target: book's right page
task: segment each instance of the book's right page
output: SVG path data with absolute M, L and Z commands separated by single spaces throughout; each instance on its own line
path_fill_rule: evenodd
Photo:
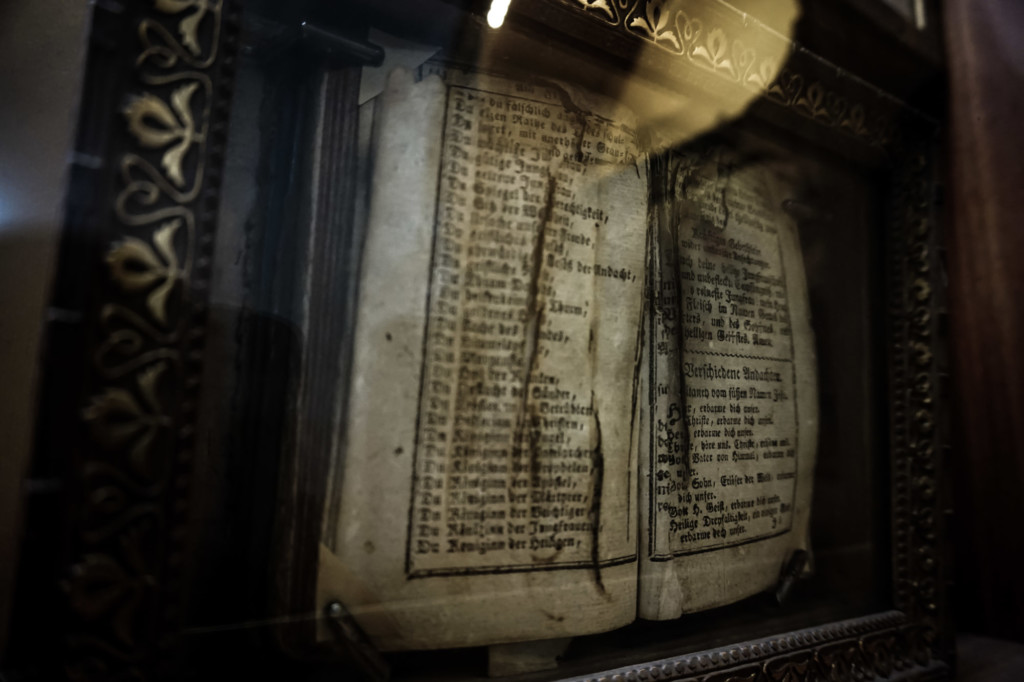
M 818 407 L 814 342 L 797 225 L 786 209 L 797 197 L 799 182 L 792 165 L 762 153 L 741 153 L 725 142 L 703 142 L 683 151 L 671 151 L 652 164 L 650 266 L 651 321 L 647 342 L 648 409 L 645 413 L 646 454 L 640 457 L 641 541 L 639 616 L 648 619 L 667 619 L 737 601 L 776 585 L 791 556 L 798 550 L 807 550 L 812 478 L 817 446 Z

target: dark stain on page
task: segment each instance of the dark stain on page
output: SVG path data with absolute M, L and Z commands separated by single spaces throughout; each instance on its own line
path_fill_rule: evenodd
M 668 175 L 672 184 L 668 196 L 673 198 L 670 210 L 664 212 L 668 217 L 668 260 L 661 274 L 670 278 L 674 284 L 677 309 L 674 315 L 676 322 L 674 335 L 676 344 L 675 371 L 677 376 L 679 395 L 686 396 L 686 379 L 683 371 L 685 355 L 685 334 L 682 328 L 682 322 L 685 318 L 684 301 L 685 282 L 682 278 L 682 260 L 680 256 L 680 228 L 683 221 L 683 209 L 688 188 L 698 178 L 694 168 L 686 164 L 685 160 L 675 157 L 670 162 L 674 165 L 673 172 Z M 690 427 L 684 419 L 682 428 L 679 429 L 682 452 L 689 453 L 690 441 Z M 691 464 L 689 457 L 684 457 L 682 483 L 684 487 L 689 487 Z M 679 408 L 682 414 L 686 414 L 686 401 L 685 396 Z M 679 187 L 679 193 L 670 191 L 675 187 Z
M 650 275 L 649 256 L 651 252 L 653 236 L 652 222 L 648 208 L 648 223 L 645 236 L 645 242 L 644 257 L 648 264 L 644 269 L 644 274 L 640 289 L 640 312 L 635 340 L 635 353 L 632 374 L 632 391 L 629 439 L 631 457 L 633 452 L 636 421 L 638 414 L 638 404 L 642 382 L 642 374 L 648 315 L 652 314 L 651 295 L 651 285 L 653 279 Z
M 520 404 L 517 442 L 522 442 L 525 428 L 530 441 L 529 452 L 531 473 L 536 474 L 538 470 L 536 439 L 533 411 L 529 403 L 529 388 L 530 378 L 536 367 L 538 357 L 539 335 L 543 313 L 543 304 L 539 299 L 539 281 L 542 273 L 548 221 L 553 208 L 555 189 L 555 176 L 549 172 L 539 229 L 531 258 L 525 322 L 526 324 L 523 372 L 523 387 Z
M 540 280 L 543 270 L 543 260 L 546 243 L 548 222 L 552 212 L 555 193 L 555 175 L 549 171 L 543 206 L 540 213 L 540 223 L 531 258 L 525 317 L 525 339 L 522 392 L 519 410 L 519 420 L 515 442 L 521 444 L 528 441 L 529 469 L 533 480 L 540 474 L 538 443 L 538 417 L 535 406 L 530 403 L 530 378 L 537 368 L 539 353 L 539 336 L 543 315 L 543 304 L 540 293 Z M 546 563 L 554 561 L 561 549 L 548 558 L 532 557 L 538 563 Z
M 728 164 L 718 163 L 718 179 L 716 182 L 716 189 L 720 194 L 720 201 L 723 217 L 722 226 L 718 229 L 723 233 L 728 225 L 730 216 L 729 209 L 729 203 L 727 199 L 727 192 L 732 178 L 733 168 Z
M 539 611 L 550 620 L 556 622 L 562 622 L 566 619 L 564 615 L 556 615 L 546 610 L 542 609 Z
M 636 426 L 636 419 L 638 412 L 638 402 L 640 393 L 645 334 L 648 311 L 647 297 L 645 295 L 641 303 L 641 314 L 638 322 L 635 343 L 635 349 L 634 362 L 632 370 L 632 385 L 629 436 L 630 459 L 634 450 L 634 438 Z M 632 466 L 627 469 L 630 478 L 628 482 L 631 491 L 631 482 Z M 641 290 L 646 292 L 646 281 Z
M 559 99 L 563 108 L 574 115 L 577 119 L 579 124 L 579 132 L 575 144 L 575 154 L 573 160 L 578 162 L 582 162 L 584 158 L 582 147 L 582 143 L 586 133 L 588 118 L 591 114 L 576 104 L 566 89 L 555 82 L 544 79 L 538 79 L 538 82 L 544 86 L 549 88 Z
M 592 452 L 593 488 L 589 515 L 592 527 L 591 531 L 592 535 L 591 555 L 595 585 L 601 595 L 608 596 L 601 574 L 600 565 L 600 548 L 599 544 L 604 466 L 602 427 L 598 408 L 595 404 L 593 391 L 591 391 L 591 406 L 594 418 L 596 437 L 595 447 Z

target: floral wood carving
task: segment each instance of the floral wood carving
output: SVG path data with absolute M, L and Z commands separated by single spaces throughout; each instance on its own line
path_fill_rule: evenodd
M 695 3 L 682 0 L 556 0 L 636 38 L 650 44 L 723 81 L 757 94 L 802 116 L 876 147 L 884 147 L 890 143 L 892 136 L 891 117 L 881 112 L 870 113 L 866 104 L 852 102 L 823 83 L 780 63 L 778 54 L 794 52 L 798 49 L 783 37 L 723 3 L 727 13 L 735 14 L 743 29 L 712 19 L 711 12 L 705 17 L 696 16 Z M 774 47 L 765 55 L 765 45 Z
M 214 227 L 219 169 L 223 156 L 233 57 L 237 41 L 237 11 L 229 0 L 140 0 L 110 11 L 108 3 L 96 3 L 96 14 L 113 11 L 131 24 L 136 49 L 133 74 L 118 108 L 126 134 L 107 150 L 115 180 L 103 264 L 106 273 L 99 304 L 84 322 L 96 332 L 87 400 L 80 413 L 94 441 L 82 447 L 76 467 L 81 477 L 69 566 L 63 583 L 71 615 L 67 675 L 73 679 L 145 679 L 158 676 L 160 653 L 174 643 L 185 538 L 185 526 L 203 333 L 206 283 Z
M 898 612 L 888 612 L 867 617 L 794 632 L 777 637 L 732 645 L 725 649 L 700 652 L 607 671 L 590 676 L 574 678 L 569 682 L 635 682 L 661 680 L 685 680 L 693 682 L 798 682 L 856 680 L 899 679 L 940 672 L 946 669 L 946 665 L 930 656 L 924 631 Z
M 159 98 L 148 92 L 134 99 L 125 109 L 129 130 L 143 146 L 151 148 L 167 148 L 162 157 L 161 166 L 176 187 L 181 188 L 185 183 L 182 167 L 184 157 L 193 143 L 202 142 L 202 133 L 196 133 L 190 98 L 199 86 L 200 82 L 188 82 L 170 94 L 170 107 Z

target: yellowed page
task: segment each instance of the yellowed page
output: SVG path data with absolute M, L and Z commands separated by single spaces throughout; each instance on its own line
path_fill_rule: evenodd
M 555 84 L 529 83 L 449 72 L 414 83 L 408 72 L 394 72 L 378 103 L 376 155 L 345 442 L 339 447 L 340 509 L 332 550 L 321 551 L 320 604 L 340 598 L 380 649 L 441 648 L 558 637 L 608 630 L 633 621 L 636 607 L 636 398 L 646 222 L 646 169 L 636 162 L 635 136 L 626 114 Z
M 795 186 L 785 165 L 760 157 L 746 159 L 722 146 L 702 145 L 697 151 L 671 154 L 657 171 L 663 195 L 652 202 L 659 235 L 652 241 L 653 293 L 651 334 L 647 340 L 646 366 L 649 374 L 649 404 L 644 425 L 647 436 L 641 462 L 643 530 L 639 615 L 649 619 L 665 619 L 733 602 L 774 586 L 794 550 L 806 549 L 817 432 L 816 366 L 805 278 L 796 226 L 782 208 Z

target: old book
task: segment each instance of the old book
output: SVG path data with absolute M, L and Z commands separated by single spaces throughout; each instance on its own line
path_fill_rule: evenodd
M 561 83 L 473 74 L 428 64 L 417 76 L 399 69 L 363 112 L 372 118 L 372 144 L 367 143 L 366 230 L 348 405 L 329 477 L 317 578 L 318 606 L 339 599 L 381 650 L 444 648 L 565 637 L 614 629 L 640 618 L 665 619 L 742 599 L 776 584 L 790 555 L 807 547 L 817 410 L 813 340 L 796 226 L 781 208 L 800 177 L 770 155 L 742 154 L 728 144 L 707 142 L 655 153 L 633 113 L 613 102 Z

